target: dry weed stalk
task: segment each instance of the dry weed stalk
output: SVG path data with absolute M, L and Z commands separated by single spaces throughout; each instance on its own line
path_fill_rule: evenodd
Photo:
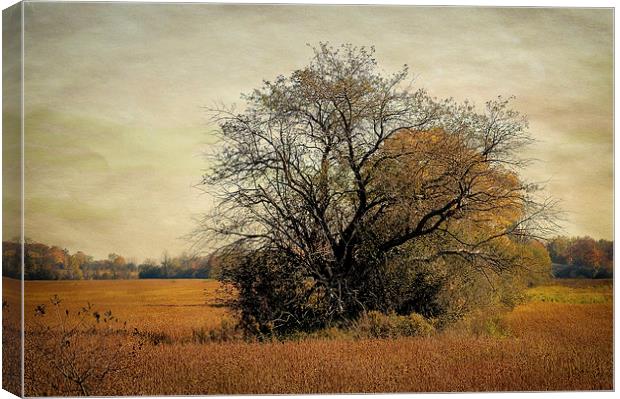
M 34 366 L 28 368 L 25 377 L 31 381 L 30 387 L 41 383 L 41 389 L 51 388 L 55 392 L 61 392 L 65 394 L 91 395 L 99 392 L 99 388 L 108 383 L 113 375 L 129 370 L 143 345 L 141 338 L 127 332 L 126 323 L 120 323 L 110 310 L 103 313 L 94 309 L 90 303 L 76 313 L 61 307 L 61 299 L 56 294 L 50 298 L 51 308 L 49 312 L 45 304 L 35 306 L 35 322 L 26 336 L 26 349 Z

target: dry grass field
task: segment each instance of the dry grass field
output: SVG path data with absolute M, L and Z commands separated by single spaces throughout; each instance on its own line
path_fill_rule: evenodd
M 130 327 L 170 335 L 170 343 L 141 342 L 137 351 L 126 349 L 121 341 L 135 338 L 106 334 L 81 340 L 81 346 L 108 350 L 113 356 L 107 359 L 132 366 L 111 372 L 104 379 L 88 381 L 88 393 L 101 395 L 180 394 L 378 392 L 613 390 L 613 336 L 612 285 L 610 281 L 557 280 L 549 285 L 529 290 L 529 301 L 501 318 L 499 331 L 492 329 L 486 334 L 449 331 L 423 338 L 403 338 L 388 340 L 316 339 L 270 343 L 226 342 L 197 343 L 191 339 L 191 330 L 216 326 L 227 310 L 212 303 L 218 284 L 212 281 L 186 280 L 26 282 L 26 306 L 27 324 L 35 322 L 33 308 L 56 293 L 72 311 L 90 300 L 97 309 L 110 310 Z M 76 384 L 49 369 L 32 350 L 26 350 L 26 395 L 80 394 Z M 88 364 L 89 359 L 77 357 L 77 366 Z
M 3 288 L 2 293 L 3 297 L 2 318 L 2 373 L 3 377 L 2 382 L 2 388 L 16 394 L 21 393 L 21 331 L 20 326 L 21 320 L 20 305 L 21 301 L 20 288 L 20 281 L 3 278 Z
M 57 295 L 61 298 L 63 306 L 75 312 L 90 302 L 95 308 L 101 311 L 111 310 L 119 320 L 127 321 L 128 327 L 149 331 L 164 333 L 175 339 L 190 335 L 193 328 L 212 328 L 219 324 L 226 311 L 216 301 L 218 282 L 214 280 L 188 280 L 110 280 L 88 281 L 27 281 L 25 288 L 25 308 L 32 310 L 37 304 L 48 303 L 51 295 Z M 26 311 L 26 322 L 32 320 L 34 313 Z

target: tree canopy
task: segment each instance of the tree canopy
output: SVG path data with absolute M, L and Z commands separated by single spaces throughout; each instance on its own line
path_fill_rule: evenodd
M 414 271 L 439 263 L 466 264 L 479 274 L 500 273 L 524 265 L 522 246 L 551 228 L 553 201 L 536 197 L 537 186 L 523 181 L 518 172 L 526 162 L 519 155 L 524 146 L 532 141 L 527 132 L 527 119 L 509 107 L 509 101 L 501 98 L 487 102 L 481 113 L 471 104 L 433 98 L 422 89 L 414 90 L 407 79 L 408 67 L 388 76 L 381 72 L 374 57 L 374 50 L 346 45 L 336 48 L 321 43 L 308 66 L 264 84 L 244 97 L 244 110 L 223 109 L 213 110 L 221 140 L 202 183 L 218 202 L 215 211 L 205 216 L 198 231 L 199 237 L 218 240 L 223 259 L 228 259 L 227 278 L 241 293 L 236 303 L 246 326 L 262 332 L 320 328 L 333 322 L 351 319 L 368 310 L 400 311 L 388 293 L 395 285 L 406 286 L 407 280 L 388 278 L 389 270 Z M 421 297 L 414 300 L 418 306 L 431 299 Z

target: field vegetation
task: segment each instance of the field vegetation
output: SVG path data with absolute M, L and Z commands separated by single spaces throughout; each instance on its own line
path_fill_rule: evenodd
M 22 346 L 21 333 L 21 314 L 20 310 L 21 302 L 21 289 L 19 281 L 3 277 L 2 304 L 2 388 L 19 396 L 22 392 L 21 379 L 21 368 L 22 364 L 21 351 Z
M 236 334 L 232 315 L 215 300 L 220 284 L 211 280 L 135 280 L 127 281 L 26 282 L 26 395 L 83 395 L 85 390 L 92 395 L 289 393 L 384 392 L 559 390 L 613 390 L 612 285 L 610 280 L 557 280 L 527 291 L 527 301 L 510 312 L 472 314 L 447 329 L 435 329 L 429 324 L 417 323 L 423 328 L 417 336 L 409 337 L 391 333 L 391 328 L 379 329 L 380 334 L 363 333 L 385 325 L 385 316 L 371 316 L 382 320 L 368 321 L 357 332 L 333 329 L 279 341 L 258 342 Z M 41 323 L 58 327 L 55 306 L 49 299 L 58 294 L 60 315 L 71 323 L 76 322 L 79 308 L 92 304 L 79 334 L 70 335 L 70 346 L 89 350 L 72 352 L 48 333 L 46 341 L 40 341 Z M 54 365 L 41 354 L 41 342 L 47 342 L 47 350 L 66 362 Z M 107 353 L 97 364 L 109 365 L 110 370 L 96 369 L 92 359 Z M 18 306 L 19 297 L 6 297 L 8 309 Z M 37 305 L 46 304 L 44 316 L 36 316 Z M 5 278 L 3 282 L 6 287 L 19 282 Z M 62 375 L 71 368 L 78 370 L 74 375 Z M 99 323 L 92 315 L 99 311 Z

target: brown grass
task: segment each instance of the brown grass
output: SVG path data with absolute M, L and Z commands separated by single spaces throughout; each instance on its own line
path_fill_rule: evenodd
M 21 315 L 20 311 L 21 303 L 21 281 L 3 278 L 3 283 L 2 332 L 2 388 L 18 396 L 21 396 L 22 385 L 21 382 L 21 349 L 22 345 L 21 336 Z
M 306 339 L 298 342 L 270 343 L 252 343 L 236 342 L 199 344 L 176 341 L 172 344 L 147 345 L 138 353 L 132 370 L 116 375 L 93 389 L 92 394 L 123 394 L 128 395 L 270 393 L 498 391 L 595 390 L 613 390 L 612 303 L 571 303 L 534 301 L 518 307 L 501 320 L 508 334 L 497 336 L 474 336 L 448 332 L 425 338 L 403 338 L 392 340 Z M 203 305 L 202 289 L 207 288 L 213 294 L 218 284 L 208 281 L 178 281 L 26 282 L 27 308 L 54 294 L 64 297 L 70 306 L 78 306 L 89 300 L 102 309 L 111 309 L 120 318 L 125 317 L 130 324 L 140 324 L 154 331 L 159 329 L 180 338 L 193 328 L 215 324 L 226 313 L 224 308 Z M 60 394 L 44 384 L 27 386 L 27 395 Z M 28 363 L 29 370 L 35 373 L 40 364 Z M 593 294 L 602 294 L 597 286 Z
M 36 305 L 49 302 L 49 298 L 56 293 L 63 301 L 62 305 L 73 311 L 77 311 L 89 302 L 96 308 L 102 310 L 111 310 L 118 319 L 127 322 L 129 328 L 163 333 L 175 339 L 191 335 L 192 328 L 211 328 L 217 326 L 228 310 L 219 306 L 216 299 L 219 282 L 212 280 L 110 280 L 88 281 L 27 281 L 25 287 L 26 324 L 30 322 L 34 314 L 32 310 Z
M 611 291 L 613 287 L 613 279 L 576 279 L 578 278 L 570 279 L 553 279 L 543 285 L 550 286 L 559 286 L 577 288 L 583 288 L 587 289 L 592 288 L 602 288 L 607 289 Z

